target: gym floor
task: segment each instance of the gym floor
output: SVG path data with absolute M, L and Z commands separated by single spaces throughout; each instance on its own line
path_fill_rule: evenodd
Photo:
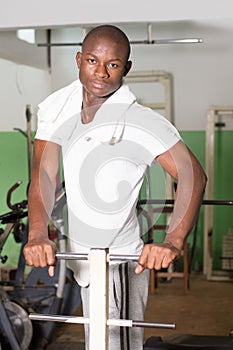
M 229 282 L 217 282 L 207 281 L 203 275 L 195 274 L 190 277 L 190 288 L 186 296 L 184 293 L 183 280 L 174 278 L 169 282 L 160 281 L 154 294 L 150 293 L 145 318 L 146 321 L 162 322 L 176 323 L 176 330 L 155 329 L 149 328 L 145 329 L 145 340 L 151 336 L 160 336 L 163 338 L 175 334 L 184 334 L 228 336 L 233 327 L 233 279 Z M 58 324 L 53 341 L 47 348 L 49 350 L 84 350 L 84 340 L 83 329 L 81 325 Z M 74 314 L 81 315 L 81 308 Z

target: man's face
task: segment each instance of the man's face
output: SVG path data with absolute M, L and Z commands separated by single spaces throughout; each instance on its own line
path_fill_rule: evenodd
M 78 53 L 76 58 L 79 71 L 79 76 L 81 83 L 82 83 L 87 94 L 97 98 L 108 97 L 120 87 L 122 83 L 122 79 L 128 72 L 131 66 L 131 62 L 127 60 L 127 48 L 120 44 L 112 41 L 108 38 L 89 38 L 84 47 L 82 53 Z

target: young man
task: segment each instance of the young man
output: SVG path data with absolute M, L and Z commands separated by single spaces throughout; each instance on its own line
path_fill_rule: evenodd
M 179 256 L 185 239 L 196 221 L 206 182 L 206 177 L 198 161 L 182 141 L 177 131 L 166 119 L 149 109 L 138 104 L 135 97 L 123 81 L 131 67 L 129 41 L 125 34 L 115 26 L 104 25 L 95 28 L 87 34 L 82 46 L 82 53 L 78 52 L 76 56 L 80 79 L 51 95 L 39 105 L 38 128 L 35 140 L 33 165 L 29 195 L 29 238 L 24 250 L 25 258 L 29 265 L 45 267 L 49 265 L 49 274 L 53 276 L 55 261 L 55 246 L 47 237 L 47 224 L 53 207 L 60 150 L 62 150 L 69 219 L 69 235 L 68 240 L 69 250 L 73 252 L 88 252 L 91 247 L 109 248 L 111 254 L 141 254 L 138 263 L 115 263 L 110 265 L 110 295 L 109 306 L 110 318 L 125 318 L 142 320 L 146 304 L 149 274 L 148 269 L 159 269 L 168 267 L 171 262 Z M 177 181 L 177 189 L 173 215 L 163 244 L 142 244 L 135 210 L 139 192 L 147 166 L 151 166 L 155 160 Z M 111 327 L 109 335 L 109 350 L 129 349 L 134 350 L 143 350 L 143 329 L 133 328 L 130 331 L 119 327 Z M 88 293 L 89 279 L 87 263 L 72 261 L 68 264 L 72 269 L 77 282 L 82 286 L 82 296 L 84 316 L 88 316 Z M 88 349 L 88 329 L 86 329 L 86 349 Z M 125 294 L 129 288 L 129 297 Z

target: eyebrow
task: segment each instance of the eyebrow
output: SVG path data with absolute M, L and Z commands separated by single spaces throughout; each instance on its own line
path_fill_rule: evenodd
M 82 54 L 89 55 L 90 55 L 94 57 L 94 58 L 98 58 L 96 55 L 90 52 L 87 52 Z M 119 58 L 112 58 L 108 61 L 118 61 L 122 62 L 123 61 Z

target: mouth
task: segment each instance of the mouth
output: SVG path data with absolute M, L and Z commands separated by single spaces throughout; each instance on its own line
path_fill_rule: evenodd
M 94 81 L 91 81 L 92 86 L 97 89 L 102 89 L 106 88 L 107 84 L 105 82 L 97 80 L 92 80 Z

